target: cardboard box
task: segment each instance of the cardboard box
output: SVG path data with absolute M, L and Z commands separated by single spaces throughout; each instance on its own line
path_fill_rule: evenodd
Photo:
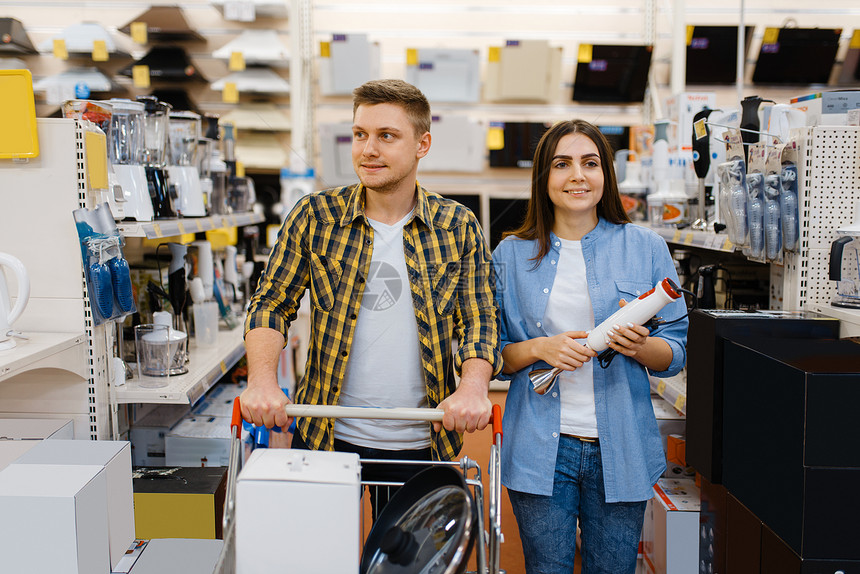
M 181 420 L 165 437 L 165 458 L 167 466 L 227 466 L 229 462 L 230 432 L 231 419 L 222 417 L 196 417 L 192 416 Z
M 716 109 L 716 94 L 712 92 L 683 92 L 669 97 L 664 101 L 665 116 L 671 121 L 667 135 L 670 152 L 681 150 L 692 151 L 693 116 L 706 107 Z
M 18 459 L 15 464 L 66 465 L 91 465 L 104 467 L 106 486 L 111 566 L 116 566 L 134 539 L 134 515 L 131 470 L 131 447 L 126 441 L 44 440 Z
M 50 572 L 54 574 L 106 574 L 111 571 L 109 543 L 106 475 L 101 465 L 59 465 L 13 464 L 0 472 L 0 554 L 3 572 Z
M 829 125 L 848 125 L 848 112 L 860 108 L 860 90 L 838 90 L 826 92 L 815 93 L 791 99 L 791 107 L 806 112 L 806 126 Z
M 215 539 L 222 537 L 223 508 L 226 489 L 226 468 L 174 467 L 136 469 L 133 475 L 135 518 L 135 534 L 138 539 L 171 538 Z
M 130 574 L 166 574 L 175 572 L 185 574 L 211 574 L 214 570 L 224 542 L 217 540 L 184 539 L 154 539 L 147 542 L 142 552 L 130 570 Z
M 682 467 L 686 467 L 686 441 L 684 436 L 679 434 L 671 434 L 667 436 L 667 458 L 668 462 L 678 465 Z
M 40 443 L 42 441 L 30 440 L 0 440 L 0 471 L 16 461 L 19 457 L 27 452 Z
M 666 401 L 657 395 L 652 395 L 652 404 L 660 433 L 664 451 L 668 456 L 668 437 L 672 435 L 681 435 L 685 433 L 686 425 L 685 417 Z M 688 478 L 691 472 L 685 466 L 670 461 L 667 455 L 667 468 L 663 475 L 666 478 Z
M 284 556 L 290 556 L 290 571 L 329 574 L 357 573 L 360 553 L 360 465 L 358 456 L 351 453 L 281 449 L 260 449 L 253 452 L 238 478 L 236 500 L 236 539 L 237 573 L 272 572 L 284 569 Z M 284 519 L 291 516 L 300 516 L 300 520 Z
M 233 404 L 235 399 L 247 388 L 247 383 L 243 382 L 239 384 L 227 383 L 220 383 L 210 390 L 192 410 L 193 417 L 232 417 Z
M 699 571 L 699 490 L 691 479 L 660 479 L 653 489 L 655 495 L 646 505 L 646 518 L 643 527 L 643 559 L 647 572 L 658 574 L 686 574 Z
M 0 439 L 22 440 L 59 439 L 74 439 L 74 432 L 72 420 L 60 419 L 0 418 Z
M 134 466 L 166 466 L 165 449 L 165 435 L 189 413 L 188 405 L 160 405 L 157 409 L 143 417 L 131 427 L 129 434 L 132 451 L 132 458 Z

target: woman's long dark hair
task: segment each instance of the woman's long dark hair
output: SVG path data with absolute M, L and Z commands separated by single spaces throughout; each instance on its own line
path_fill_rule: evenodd
M 578 119 L 558 122 L 544 134 L 539 142 L 535 153 L 532 171 L 531 195 L 523 222 L 517 229 L 504 233 L 504 237 L 511 235 L 528 240 L 537 240 L 540 249 L 533 259 L 538 264 L 550 250 L 550 232 L 554 224 L 554 207 L 548 196 L 548 184 L 549 174 L 559 141 L 568 134 L 581 133 L 593 141 L 598 149 L 604 178 L 604 187 L 602 197 L 597 206 L 597 216 L 613 223 L 622 224 L 631 222 L 623 207 L 618 189 L 611 146 L 597 127 L 583 120 Z

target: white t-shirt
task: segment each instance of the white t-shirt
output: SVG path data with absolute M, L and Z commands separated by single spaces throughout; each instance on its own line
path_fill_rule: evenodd
M 548 335 L 553 336 L 569 331 L 587 331 L 594 328 L 594 316 L 587 283 L 585 262 L 580 241 L 559 239 L 561 243 L 554 282 L 547 305 L 543 322 Z M 593 381 L 594 358 L 573 372 L 565 371 L 558 378 L 558 388 L 561 395 L 561 424 L 560 429 L 562 433 L 588 437 L 598 437 L 595 407 Z M 551 253 L 547 257 L 553 257 Z
M 403 226 L 412 213 L 391 226 L 369 219 L 373 232 L 373 249 L 369 271 L 358 315 L 355 332 L 338 403 L 345 406 L 422 407 L 427 405 L 425 385 L 418 341 L 418 335 L 403 246 Z M 422 449 L 430 446 L 429 424 L 425 422 L 366 419 L 337 419 L 334 430 L 336 438 L 360 446 L 392 450 Z

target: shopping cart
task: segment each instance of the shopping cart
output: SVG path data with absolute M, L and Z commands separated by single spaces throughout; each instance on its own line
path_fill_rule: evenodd
M 488 531 L 484 529 L 484 490 L 480 466 L 468 457 L 464 457 L 459 461 L 444 462 L 436 461 L 420 461 L 421 466 L 441 465 L 459 468 L 467 485 L 472 488 L 477 514 L 477 539 L 475 543 L 477 574 L 500 574 L 500 569 L 501 515 L 500 453 L 502 438 L 502 419 L 500 406 L 492 405 L 492 441 L 489 464 L 489 504 Z M 238 474 L 242 464 L 242 421 L 239 398 L 234 403 L 231 425 L 231 439 L 223 520 L 223 547 L 213 574 L 234 574 L 236 569 L 235 499 Z M 286 406 L 286 414 L 290 417 L 351 418 L 441 422 L 444 414 L 442 410 L 427 408 L 373 408 L 291 404 Z M 416 464 L 416 461 L 385 460 L 374 460 L 362 459 L 361 465 L 386 464 Z M 362 481 L 362 487 L 398 487 L 404 483 L 376 481 Z

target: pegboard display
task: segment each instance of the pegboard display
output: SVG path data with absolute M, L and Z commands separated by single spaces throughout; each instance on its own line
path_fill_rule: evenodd
M 819 126 L 804 130 L 800 148 L 800 171 L 799 192 L 801 196 L 800 231 L 801 242 L 799 251 L 786 257 L 783 278 L 783 308 L 787 310 L 801 310 L 812 304 L 828 305 L 836 292 L 836 284 L 828 279 L 830 245 L 836 237 L 835 230 L 853 221 L 860 198 L 860 127 L 847 127 Z

